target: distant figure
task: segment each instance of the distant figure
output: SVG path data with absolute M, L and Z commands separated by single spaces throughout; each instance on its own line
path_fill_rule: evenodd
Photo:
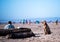
M 28 22 L 28 20 L 26 20 L 26 25 Z
M 51 34 L 50 28 L 49 27 L 47 23 L 46 22 L 45 20 L 43 23 L 44 27 L 45 36 L 47 34 Z
M 3 28 L 6 29 L 14 29 L 15 28 L 14 25 L 13 26 L 11 21 L 8 21 L 8 24 Z
M 58 24 L 58 20 L 57 19 L 55 23 L 56 23 L 57 26 Z
M 41 23 L 37 20 L 34 22 L 37 24 Z
M 23 19 L 23 24 L 25 24 L 25 19 Z

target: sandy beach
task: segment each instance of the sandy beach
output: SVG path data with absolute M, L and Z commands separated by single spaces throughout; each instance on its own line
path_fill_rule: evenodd
M 37 37 L 33 37 L 21 39 L 7 39 L 4 37 L 0 37 L 0 42 L 60 42 L 60 24 L 59 22 L 57 26 L 55 23 L 48 23 L 49 26 L 52 33 L 49 35 L 44 35 L 44 32 L 42 23 L 38 24 L 33 24 L 35 23 L 29 24 L 22 24 L 16 23 L 18 24 L 12 24 L 16 27 L 15 28 L 19 27 L 23 27 L 30 28 L 36 36 Z M 6 24 L 0 24 L 0 29 L 3 29 Z

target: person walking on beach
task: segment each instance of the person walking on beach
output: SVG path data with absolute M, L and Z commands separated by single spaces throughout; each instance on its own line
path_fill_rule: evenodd
M 9 20 L 7 25 L 5 25 L 4 29 L 14 29 L 15 28 L 13 24 L 12 26 L 12 22 L 10 21 Z
M 45 36 L 47 34 L 51 34 L 50 28 L 49 27 L 47 23 L 46 22 L 45 20 L 43 23 L 44 27 Z

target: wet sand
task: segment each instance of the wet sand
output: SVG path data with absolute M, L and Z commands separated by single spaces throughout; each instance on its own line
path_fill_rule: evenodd
M 31 29 L 36 36 L 37 37 L 33 37 L 21 39 L 7 39 L 4 37 L 0 37 L 0 42 L 60 42 L 60 24 L 59 22 L 57 26 L 55 23 L 48 23 L 49 26 L 52 33 L 49 35 L 44 35 L 43 25 L 41 23 L 39 24 L 21 24 L 17 23 L 19 24 L 13 24 L 16 28 L 19 27 L 24 27 L 31 28 Z M 6 24 L 1 24 L 0 27 L 0 29 L 3 29 Z

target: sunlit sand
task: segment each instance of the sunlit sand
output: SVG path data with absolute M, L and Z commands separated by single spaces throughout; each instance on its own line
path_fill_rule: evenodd
M 12 24 L 16 27 L 15 28 L 23 27 L 30 28 L 36 36 L 37 37 L 33 37 L 21 39 L 7 39 L 4 37 L 0 37 L 0 42 L 60 42 L 60 24 L 59 22 L 57 26 L 55 23 L 48 23 L 49 26 L 52 33 L 48 35 L 46 35 L 44 34 L 43 25 L 42 23 L 38 24 L 33 24 L 35 23 L 29 24 L 21 24 L 17 23 L 19 24 Z M 3 29 L 6 24 L 1 24 L 0 27 L 0 29 Z

